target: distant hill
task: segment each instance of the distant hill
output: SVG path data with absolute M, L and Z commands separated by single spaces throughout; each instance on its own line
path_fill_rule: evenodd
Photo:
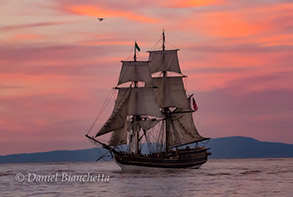
M 100 154 L 101 155 L 106 153 L 106 150 L 102 149 L 103 148 L 99 148 L 97 149 L 93 149 L 73 150 L 71 151 L 67 150 L 61 150 L 46 152 L 32 153 L 12 154 L 13 155 L 0 156 L 0 163 L 27 163 L 48 162 L 73 162 L 92 161 L 96 161 Z M 110 158 L 105 156 L 103 160 L 110 160 Z
M 276 158 L 293 157 L 293 145 L 289 144 L 268 142 L 264 142 L 256 140 L 252 138 L 246 137 L 226 137 L 224 138 L 219 138 L 211 139 L 209 143 L 205 146 L 211 148 L 210 151 L 213 154 L 208 158 L 217 159 L 225 159 L 248 158 Z M 101 155 L 106 153 L 107 151 L 101 148 L 94 149 L 74 150 L 70 151 L 66 150 L 62 150 L 46 152 L 34 153 L 28 153 L 8 155 L 4 156 L 0 156 L 0 163 L 23 163 L 46 162 L 73 162 L 90 161 L 94 161 Z M 103 160 L 111 160 L 110 154 L 103 158 Z
M 211 140 L 206 146 L 211 148 L 212 156 L 211 154 L 210 158 L 221 159 L 226 159 L 247 158 L 278 158 L 293 157 L 293 145 L 289 144 L 269 142 L 264 142 L 256 140 L 252 138 L 246 137 L 227 137 L 223 138 L 216 138 Z

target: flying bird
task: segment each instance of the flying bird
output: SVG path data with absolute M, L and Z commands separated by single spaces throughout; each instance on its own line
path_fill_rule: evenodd
M 105 19 L 103 18 L 98 18 L 99 21 L 103 21 Z

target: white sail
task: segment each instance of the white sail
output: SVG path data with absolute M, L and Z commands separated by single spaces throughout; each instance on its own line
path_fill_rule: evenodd
M 128 115 L 146 115 L 158 117 L 162 117 L 162 115 L 158 105 L 155 97 L 153 88 L 141 87 L 139 88 L 131 88 L 131 92 L 129 102 L 128 111 Z
M 169 132 L 168 143 L 169 146 L 176 146 L 201 141 L 207 139 L 207 138 L 202 137 L 198 132 L 194 124 L 192 114 L 191 112 L 187 113 L 180 113 L 172 114 L 172 120 L 168 122 L 171 132 Z
M 160 121 L 161 123 L 161 120 L 155 119 L 149 119 L 147 120 L 143 120 L 139 121 L 139 123 L 142 129 L 147 130 L 151 129 L 152 128 L 158 124 Z
M 110 117 L 97 134 L 96 137 L 102 135 L 103 135 L 112 131 L 119 130 L 123 128 L 127 117 L 128 107 L 128 106 L 130 91 L 129 89 L 124 88 L 119 90 L 116 102 L 115 100 L 115 105 L 112 113 Z
M 109 142 L 109 146 L 114 146 L 118 145 L 127 144 L 127 132 L 125 127 L 122 128 L 117 130 L 116 130 L 113 132 Z
M 181 70 L 180 70 L 177 52 L 179 50 L 166 50 L 162 51 L 149 51 L 150 55 L 149 54 L 150 68 L 150 72 L 153 73 L 163 71 L 170 71 L 174 72 L 179 73 L 181 74 Z
M 175 107 L 185 109 L 190 109 L 190 106 L 188 102 L 182 79 L 182 77 L 160 77 L 156 78 L 153 78 L 153 82 L 152 84 L 148 83 L 147 85 L 148 87 L 153 86 L 158 87 L 154 89 L 156 97 L 160 107 L 164 108 L 165 107 Z
M 108 120 L 101 129 L 96 136 L 98 136 L 114 131 L 119 130 L 124 127 L 127 115 L 146 115 L 150 116 L 161 117 L 162 115 L 158 105 L 155 98 L 153 88 L 140 87 L 138 88 L 119 88 L 119 92 L 112 114 Z
M 135 120 L 135 118 L 134 118 L 130 121 L 128 121 L 127 126 L 129 133 L 129 148 L 130 152 L 131 152 L 135 154 L 139 153 L 138 152 L 139 146 L 137 139 L 138 141 L 139 136 L 139 132 L 141 129 L 139 122 L 140 121 Z
M 149 68 L 149 62 L 143 61 L 122 61 L 122 67 L 119 78 L 118 85 L 128 82 L 133 81 L 152 82 L 150 81 L 152 80 Z

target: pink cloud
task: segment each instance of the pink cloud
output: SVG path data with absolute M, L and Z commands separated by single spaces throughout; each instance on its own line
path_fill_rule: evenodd
M 32 28 L 41 27 L 52 26 L 68 24 L 73 23 L 71 22 L 42 22 L 38 23 L 34 23 L 18 25 L 4 26 L 0 27 L 0 30 L 4 31 L 15 30 L 23 29 L 28 28 Z
M 129 19 L 135 21 L 147 23 L 154 23 L 158 22 L 158 19 L 153 18 L 134 13 L 135 12 L 129 11 L 117 10 L 113 9 L 105 8 L 99 6 L 87 5 L 74 5 L 63 8 L 62 9 L 64 10 L 74 14 L 89 16 L 94 17 L 120 17 Z
M 195 115 L 199 129 L 206 133 L 208 136 L 215 137 L 237 135 L 243 135 L 250 136 L 267 141 L 281 141 L 289 143 L 292 143 L 292 136 L 290 132 L 292 128 L 292 121 L 293 109 L 290 103 L 293 98 L 293 89 L 279 89 L 276 86 L 269 89 L 263 89 L 253 92 L 242 91 L 242 87 L 249 87 L 267 83 L 266 81 L 273 80 L 266 76 L 265 78 L 254 78 L 256 79 L 247 78 L 240 81 L 238 80 L 230 81 L 230 87 L 215 90 L 195 93 L 198 102 L 199 110 Z
M 177 8 L 183 8 L 200 7 L 212 5 L 216 5 L 224 3 L 224 0 L 175 0 L 173 1 L 162 1 L 158 4 L 164 5 L 168 7 Z

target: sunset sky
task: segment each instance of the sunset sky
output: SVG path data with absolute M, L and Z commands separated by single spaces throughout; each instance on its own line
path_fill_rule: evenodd
M 0 155 L 27 152 L 37 152 L 62 149 L 79 149 L 92 147 L 84 136 L 117 79 L 121 68 L 120 60 L 130 59 L 135 40 L 142 50 L 138 55 L 138 60 L 147 60 L 147 50 L 159 48 L 160 44 L 155 45 L 161 36 L 162 29 L 166 29 L 167 49 L 179 48 L 180 65 L 184 74 L 189 75 L 185 83 L 189 93 L 195 93 L 199 111 L 194 114 L 195 122 L 200 133 L 204 136 L 213 138 L 231 136 L 248 136 L 259 140 L 289 143 L 293 144 L 293 2 L 289 0 L 156 0 L 45 0 L 0 0 Z M 114 102 L 114 97 L 100 119 L 92 135 L 100 128 L 111 112 Z M 105 17 L 105 21 L 99 22 L 96 17 Z

